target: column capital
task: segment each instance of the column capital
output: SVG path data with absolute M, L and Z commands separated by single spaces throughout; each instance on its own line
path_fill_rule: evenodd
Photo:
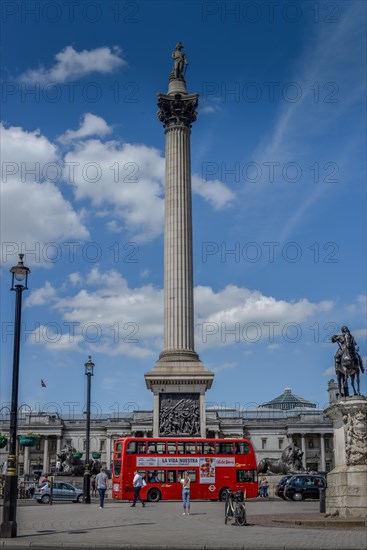
M 197 118 L 198 94 L 192 94 L 183 96 L 179 94 L 172 96 L 162 94 L 158 94 L 158 104 L 159 110 L 157 114 L 159 119 L 163 124 L 166 129 L 176 126 L 190 128 Z

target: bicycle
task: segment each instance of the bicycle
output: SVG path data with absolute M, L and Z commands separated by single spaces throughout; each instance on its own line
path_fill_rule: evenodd
M 227 524 L 228 519 L 235 520 L 234 524 L 236 525 L 243 526 L 247 524 L 246 519 L 246 509 L 244 495 L 243 491 L 238 491 L 234 493 L 231 489 L 226 489 L 225 515 L 225 524 Z

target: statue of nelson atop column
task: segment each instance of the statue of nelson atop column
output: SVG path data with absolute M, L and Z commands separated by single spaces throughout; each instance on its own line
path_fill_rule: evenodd
M 184 76 L 186 68 L 188 64 L 185 54 L 182 50 L 184 47 L 182 43 L 178 42 L 176 45 L 176 49 L 172 52 L 172 56 L 174 64 L 172 71 L 170 75 L 169 80 L 184 80 Z

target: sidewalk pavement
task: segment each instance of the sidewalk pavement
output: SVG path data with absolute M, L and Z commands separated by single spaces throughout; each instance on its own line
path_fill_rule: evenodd
M 51 505 L 39 505 L 34 500 L 19 504 L 17 513 L 18 535 L 16 539 L 0 539 L 0 547 L 16 549 L 30 548 L 43 549 L 78 548 L 109 549 L 114 548 L 138 550 L 151 548 L 155 550 L 195 550 L 210 549 L 303 550 L 361 550 L 366 548 L 367 531 L 362 521 L 328 519 L 318 512 L 319 502 L 299 502 L 254 500 L 246 502 L 248 526 L 241 527 L 224 523 L 224 502 L 192 502 L 190 516 L 183 516 L 181 502 L 147 503 L 144 509 L 139 503 L 134 509 L 126 502 L 107 501 L 104 509 L 100 509 L 96 499 L 90 505 L 69 503 L 55 503 Z

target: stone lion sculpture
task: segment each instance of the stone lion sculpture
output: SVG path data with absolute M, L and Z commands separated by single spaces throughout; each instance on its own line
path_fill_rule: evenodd
M 305 471 L 302 464 L 302 459 L 303 453 L 296 445 L 292 444 L 285 448 L 280 459 L 263 458 L 258 465 L 258 474 L 264 474 L 268 472 L 275 474 L 296 474 Z

